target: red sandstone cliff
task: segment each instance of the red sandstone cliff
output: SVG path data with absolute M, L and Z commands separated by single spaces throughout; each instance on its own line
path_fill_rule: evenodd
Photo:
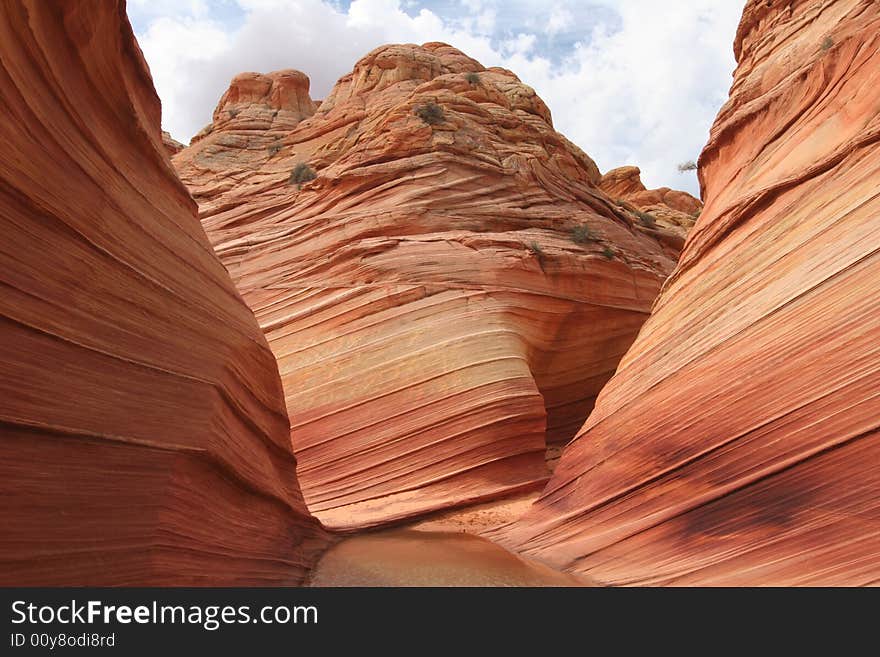
M 485 67 L 448 45 L 387 45 L 367 54 L 316 109 L 308 96 L 308 78 L 294 71 L 237 76 L 215 110 L 213 122 L 173 162 L 199 203 L 201 219 L 215 248 L 260 323 L 279 362 L 303 488 L 310 509 L 331 526 L 351 529 L 542 485 L 546 481 L 545 442 L 561 444 L 572 437 L 638 331 L 678 254 L 681 237 L 661 226 L 645 226 L 599 190 L 600 173 L 590 158 L 553 129 L 548 108 L 509 71 Z
M 0 582 L 5 585 L 294 584 L 300 582 L 325 540 L 322 529 L 307 513 L 297 484 L 279 375 L 263 335 L 214 253 L 196 217 L 196 206 L 171 169 L 160 133 L 160 105 L 121 2 L 63 3 L 21 0 L 4 2 L 0 11 L 0 143 L 4 144 L 0 164 L 0 344 Z
M 502 539 L 554 566 L 616 584 L 859 585 L 880 582 L 880 395 L 880 293 L 880 6 L 873 0 L 767 2 L 749 1 L 734 44 L 738 65 L 729 101 L 721 111 L 699 162 L 705 208 L 687 242 L 683 257 L 636 341 L 601 394 L 592 414 L 566 452 L 539 502 Z

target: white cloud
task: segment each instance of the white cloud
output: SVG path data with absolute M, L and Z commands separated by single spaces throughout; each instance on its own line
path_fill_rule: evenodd
M 520 33 L 514 37 L 506 40 L 501 43 L 500 51 L 506 59 L 516 56 L 523 57 L 528 57 L 534 52 L 537 42 L 537 36 L 534 34 Z
M 138 13 L 150 18 L 166 17 L 172 15 L 205 16 L 209 14 L 209 6 L 207 0 L 128 0 L 129 13 Z
M 556 34 L 569 27 L 573 21 L 573 17 L 566 7 L 558 5 L 552 9 L 544 29 L 545 32 L 552 35 Z
M 603 171 L 628 163 L 640 166 L 648 186 L 666 185 L 697 192 L 695 175 L 677 173 L 676 163 L 697 157 L 714 117 L 727 95 L 733 63 L 732 42 L 744 0 L 696 0 L 664 4 L 649 0 L 593 0 L 603 7 L 590 8 L 573 0 L 557 0 L 553 9 L 538 17 L 531 3 L 482 0 L 461 3 L 456 14 L 446 2 L 443 11 L 426 9 L 427 0 L 417 3 L 394 0 L 354 0 L 346 10 L 336 3 L 314 0 L 229 0 L 180 2 L 132 0 L 129 9 L 163 104 L 163 124 L 176 138 L 186 141 L 209 121 L 214 106 L 234 75 L 245 70 L 266 72 L 283 68 L 297 68 L 311 76 L 313 98 L 323 98 L 338 77 L 349 71 L 358 59 L 381 43 L 447 41 L 488 66 L 500 65 L 512 70 L 537 90 L 553 112 L 555 126 L 593 157 Z
M 687 3 L 661 3 L 638 0 L 620 0 L 614 4 L 621 20 L 618 29 L 603 24 L 595 28 L 588 41 L 577 46 L 560 71 L 540 58 L 512 56 L 508 66 L 537 89 L 553 112 L 555 126 L 592 156 L 603 171 L 624 164 L 635 164 L 643 170 L 643 180 L 650 186 L 669 185 L 697 193 L 696 175 L 678 173 L 676 163 L 697 158 L 719 108 L 726 99 L 733 68 L 732 41 L 743 4 L 724 0 L 692 0 Z

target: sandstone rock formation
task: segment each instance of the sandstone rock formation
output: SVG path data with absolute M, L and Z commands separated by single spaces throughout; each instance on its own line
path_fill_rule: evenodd
M 273 154 L 280 150 L 280 139 L 288 134 L 300 121 L 313 115 L 317 105 L 309 98 L 309 79 L 305 74 L 294 70 L 283 70 L 264 75 L 257 73 L 241 73 L 235 77 L 215 109 L 211 123 L 191 140 L 192 145 L 213 134 L 198 151 L 204 157 L 222 158 L 231 154 L 235 156 L 227 165 L 244 169 L 262 160 L 266 153 Z
M 185 148 L 185 145 L 176 140 L 166 131 L 162 131 L 161 134 L 163 145 L 167 154 L 171 157 Z
M 634 214 L 621 209 L 597 188 L 601 175 L 592 160 L 552 128 L 549 109 L 510 71 L 485 67 L 446 44 L 384 46 L 366 55 L 317 108 L 308 100 L 306 77 L 293 71 L 237 76 L 217 107 L 213 122 L 173 162 L 199 204 L 202 221 L 214 246 L 264 330 L 280 365 L 303 489 L 310 509 L 330 526 L 349 530 L 542 485 L 546 481 L 545 446 L 570 440 L 637 333 L 678 254 L 672 231 L 637 229 Z
M 638 220 L 635 225 L 644 231 L 652 231 L 659 227 L 678 236 L 680 240 L 676 241 L 675 246 L 679 248 L 684 244 L 684 240 L 702 209 L 702 203 L 688 193 L 666 187 L 648 190 L 641 181 L 641 170 L 634 166 L 624 166 L 609 171 L 603 175 L 598 184 L 600 189 L 613 199 L 624 209 L 634 213 Z
M 0 7 L 0 101 L 5 119 L 0 123 L 0 285 L 0 498 L 0 583 L 10 585 L 298 584 L 325 542 L 323 530 L 307 512 L 297 482 L 279 376 L 267 343 L 212 249 L 196 217 L 196 206 L 170 166 L 160 132 L 160 104 L 125 15 L 124 2 L 52 3 L 39 0 L 9 0 Z
M 736 39 L 737 68 L 729 102 L 721 110 L 699 162 L 705 208 L 688 240 L 682 259 L 632 348 L 627 353 L 576 440 L 568 447 L 542 498 L 502 539 L 549 564 L 614 584 L 862 585 L 880 583 L 880 394 L 880 293 L 880 34 L 880 13 L 876 0 L 765 2 L 749 0 Z

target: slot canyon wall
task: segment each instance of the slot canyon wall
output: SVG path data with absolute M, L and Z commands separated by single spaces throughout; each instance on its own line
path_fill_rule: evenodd
M 680 251 L 689 214 L 675 223 L 639 219 L 634 207 L 599 190 L 600 172 L 589 157 L 553 129 L 549 110 L 535 93 L 508 70 L 486 67 L 446 44 L 381 46 L 361 59 L 320 104 L 309 98 L 309 78 L 295 70 L 238 74 L 218 104 L 210 124 L 173 158 L 176 168 L 200 206 L 200 218 L 216 250 L 263 329 L 279 362 L 303 491 L 311 511 L 330 527 L 351 530 L 542 486 L 547 481 L 546 444 L 562 445 L 582 426 L 596 396 L 635 337 Z
M 866 585 L 880 582 L 880 317 L 880 4 L 874 0 L 777 1 L 749 0 L 734 45 L 738 63 L 728 103 L 721 109 L 699 163 L 705 208 L 689 236 L 680 263 L 658 299 L 653 312 L 572 444 L 567 447 L 550 483 L 532 510 L 496 538 L 555 567 L 614 584 L 730 585 Z
M 68 3 L 8 0 L 0 8 L 0 233 L 0 526 L 0 583 L 7 585 L 235 585 L 300 583 L 326 541 L 323 529 L 307 511 L 298 488 L 281 385 L 275 361 L 258 326 L 214 253 L 196 216 L 196 206 L 171 167 L 160 131 L 160 103 L 120 1 Z

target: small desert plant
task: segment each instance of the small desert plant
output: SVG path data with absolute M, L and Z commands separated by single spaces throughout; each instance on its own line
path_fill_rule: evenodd
M 834 41 L 832 37 L 826 36 L 821 45 L 822 51 L 826 51 L 830 49 L 834 45 Z
M 572 231 L 572 239 L 575 243 L 582 244 L 594 241 L 596 238 L 590 228 L 587 224 L 582 224 L 575 227 Z
M 240 112 L 240 110 L 238 109 L 232 108 L 227 111 L 231 119 L 237 117 Z
M 602 252 L 602 254 L 606 259 L 611 260 L 615 257 L 615 252 L 608 246 L 604 246 Z
M 442 108 L 437 104 L 433 102 L 428 102 L 418 106 L 414 109 L 414 113 L 427 124 L 431 125 L 435 125 L 445 122 L 445 117 Z
M 527 246 L 528 249 L 533 256 L 537 259 L 540 269 L 544 272 L 544 267 L 546 256 L 543 250 L 539 244 L 535 241 L 531 241 Z
M 646 227 L 650 228 L 654 228 L 656 225 L 656 220 L 653 215 L 649 213 L 637 210 L 636 214 L 641 224 Z
M 480 80 L 480 76 L 475 72 L 468 72 L 465 76 L 466 81 L 470 84 L 473 85 L 479 84 Z
M 677 168 L 680 173 L 684 173 L 690 171 L 698 169 L 698 165 L 694 161 L 690 160 L 689 161 L 683 162 L 677 165 Z
M 696 219 L 700 217 L 702 210 L 702 208 L 698 208 L 698 209 L 694 211 L 691 215 L 694 219 Z
M 283 147 L 279 144 L 271 144 L 267 149 L 270 155 L 274 155 L 278 153 L 282 148 Z
M 317 176 L 313 169 L 306 163 L 302 162 L 296 165 L 292 171 L 289 180 L 289 184 L 296 184 L 300 187 L 305 183 L 309 181 L 314 180 Z

